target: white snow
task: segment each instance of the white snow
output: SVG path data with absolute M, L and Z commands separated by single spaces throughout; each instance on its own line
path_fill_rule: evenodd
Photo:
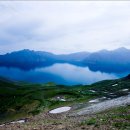
M 6 124 L 2 124 L 1 126 L 0 124 L 0 127 L 4 126 Z
M 122 89 L 122 91 L 125 91 L 123 92 L 130 90 L 128 89 Z
M 109 92 L 105 91 L 103 93 L 107 94 Z
M 89 103 L 94 103 L 99 102 L 99 99 L 93 99 L 95 100 L 90 100 Z
M 65 99 L 58 96 L 57 99 L 60 101 L 67 101 Z
M 102 97 L 101 99 L 106 99 L 106 97 Z
M 114 84 L 111 86 L 117 86 L 119 84 Z
M 106 99 L 106 97 L 103 97 L 95 99 L 89 101 L 89 103 L 97 103 L 104 99 Z
M 13 124 L 16 123 L 24 123 L 26 121 L 24 120 L 20 120 L 11 122 L 9 122 Z
M 90 92 L 94 92 L 93 93 L 97 91 L 93 90 L 90 90 Z
M 10 122 L 11 124 L 20 123 L 25 123 L 25 120 L 17 120 L 19 121 L 14 121 Z M 0 127 L 5 126 L 5 124 L 1 124 Z
M 11 124 L 20 123 L 25 123 L 25 120 L 17 120 L 19 121 L 14 121 L 10 122 Z M 1 124 L 0 127 L 4 126 L 6 124 Z
M 49 112 L 49 113 L 54 114 L 65 112 L 70 110 L 72 108 L 67 106 L 66 107 L 62 107 L 54 109 L 50 111 Z
M 113 95 L 115 93 L 110 93 L 108 94 Z
M 60 101 L 67 101 L 64 99 L 60 99 Z

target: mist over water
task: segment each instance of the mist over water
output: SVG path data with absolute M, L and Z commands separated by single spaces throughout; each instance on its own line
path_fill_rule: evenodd
M 130 72 L 120 73 L 106 73 L 98 71 L 95 72 L 88 69 L 90 68 L 86 67 L 81 67 L 69 64 L 62 64 L 56 63 L 58 64 L 54 64 L 51 66 L 47 67 L 43 67 L 30 70 L 28 70 L 26 71 L 21 69 L 15 68 L 0 67 L 0 76 L 7 77 L 5 78 L 9 78 L 12 80 L 23 81 L 25 82 L 40 83 L 54 82 L 58 84 L 70 85 L 83 84 L 90 84 L 99 81 L 107 79 L 114 79 L 122 77 L 127 75 Z

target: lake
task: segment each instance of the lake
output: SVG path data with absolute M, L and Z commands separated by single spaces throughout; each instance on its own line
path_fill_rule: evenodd
M 95 72 L 88 69 L 90 68 L 86 67 L 81 67 L 69 64 L 62 64 L 56 63 L 58 64 L 53 64 L 52 66 L 46 67 L 38 68 L 31 70 L 29 70 L 27 71 L 16 68 L 14 68 L 0 67 L 0 76 L 6 77 L 11 79 L 12 80 L 22 81 L 26 82 L 41 83 L 54 82 L 58 84 L 70 85 L 83 84 L 90 84 L 99 81 L 107 79 L 114 79 L 122 77 L 127 75 L 129 73 L 105 73 L 98 71 Z

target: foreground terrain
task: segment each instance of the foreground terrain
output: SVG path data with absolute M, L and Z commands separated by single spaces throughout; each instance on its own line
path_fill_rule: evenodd
M 56 130 L 71 130 L 73 129 L 78 130 L 82 129 L 97 130 L 108 130 L 113 129 L 117 130 L 120 129 L 125 130 L 130 129 L 130 112 L 129 101 L 123 105 L 125 106 L 119 106 L 124 104 L 116 105 L 117 108 L 111 107 L 93 113 L 90 112 L 86 114 L 87 113 L 78 114 L 78 112 L 82 113 L 85 109 L 96 105 L 95 107 L 104 102 L 106 102 L 119 99 L 119 100 L 123 97 L 129 97 L 130 87 L 130 74 L 127 77 L 119 79 L 113 80 L 107 80 L 95 83 L 91 85 L 85 85 L 69 86 L 57 85 L 53 83 L 43 84 L 34 84 L 15 82 L 2 78 L 0 80 L 0 102 L 1 106 L 0 107 L 0 125 L 1 123 L 0 129 L 14 129 L 12 130 L 19 129 L 40 129 L 51 130 L 49 129 Z M 62 106 L 70 106 L 71 110 L 67 112 L 58 114 L 52 114 L 48 112 L 55 108 L 61 107 Z M 16 121 L 24 118 L 25 123 L 11 123 L 12 121 Z
M 29 119 L 28 120 L 26 123 L 18 123 L 12 124 L 10 123 L 0 127 L 1 130 L 17 130 L 15 129 L 22 130 L 130 130 L 130 106 L 124 106 L 120 107 L 109 110 L 96 114 L 80 116 L 68 116 L 67 117 L 68 113 L 65 113 L 52 115 L 48 113 L 42 113 L 36 116 Z

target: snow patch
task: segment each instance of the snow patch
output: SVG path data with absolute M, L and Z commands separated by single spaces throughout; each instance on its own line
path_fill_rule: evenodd
M 107 94 L 109 92 L 105 91 L 103 93 Z
M 120 91 L 125 91 L 123 92 L 130 90 L 128 89 L 123 89 Z
M 94 103 L 99 102 L 99 99 L 93 99 L 95 100 L 90 100 L 89 103 Z
M 25 123 L 25 119 L 24 121 L 23 119 L 21 120 L 9 122 L 9 124 L 21 123 Z M 0 127 L 7 125 L 5 124 L 1 124 Z
M 20 120 L 11 122 L 9 122 L 13 124 L 18 123 L 25 123 L 25 120 Z
M 5 126 L 5 124 L 1 124 L 3 125 L 0 125 L 0 127 Z
M 111 86 L 117 86 L 119 84 L 114 84 Z
M 68 107 L 63 107 L 57 108 L 53 110 L 49 111 L 49 113 L 54 114 L 65 112 L 70 110 L 72 108 L 70 107 L 66 106 Z
M 60 99 L 60 101 L 67 101 L 64 99 Z
M 93 90 L 88 90 L 91 92 L 95 93 L 97 91 Z

